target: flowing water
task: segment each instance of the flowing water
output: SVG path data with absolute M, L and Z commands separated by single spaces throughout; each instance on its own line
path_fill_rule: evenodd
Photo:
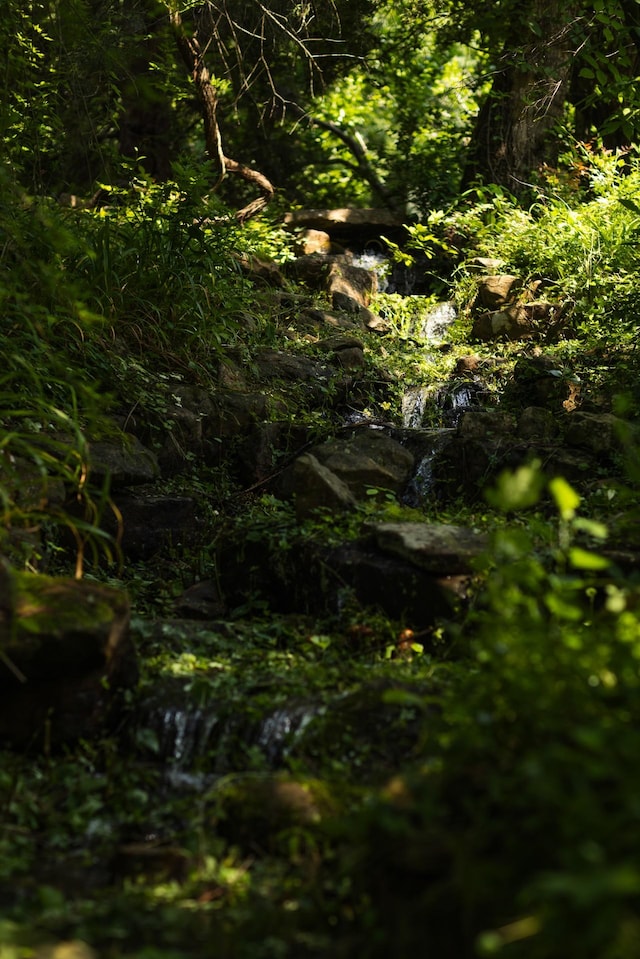
M 413 508 L 420 508 L 433 495 L 435 484 L 435 469 L 439 455 L 451 438 L 455 430 L 444 428 L 422 432 L 422 438 L 426 441 L 420 454 L 412 477 L 402 497 L 403 504 Z

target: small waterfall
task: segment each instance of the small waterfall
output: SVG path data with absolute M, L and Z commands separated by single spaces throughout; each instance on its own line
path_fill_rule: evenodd
M 362 253 L 354 255 L 352 261 L 353 266 L 359 267 L 377 275 L 378 285 L 379 292 L 389 292 L 389 280 L 390 262 L 389 257 L 380 251 L 372 248 L 367 248 Z
M 442 413 L 442 422 L 445 427 L 456 427 L 465 410 L 476 409 L 481 409 L 486 403 L 488 392 L 485 385 L 478 381 L 472 380 L 445 385 L 438 390 L 435 396 L 435 401 Z
M 319 707 L 306 704 L 300 704 L 296 706 L 290 705 L 281 707 L 263 719 L 254 742 L 264 755 L 270 765 L 274 766 L 279 764 L 286 755 L 289 748 L 319 711 Z
M 453 303 L 449 301 L 444 301 L 436 304 L 429 312 L 422 322 L 420 331 L 420 335 L 429 342 L 435 342 L 442 341 L 445 337 L 450 327 L 457 317 L 457 312 Z
M 424 432 L 423 437 L 427 441 L 420 454 L 412 477 L 402 497 L 402 502 L 406 505 L 413 508 L 420 508 L 432 494 L 435 485 L 434 478 L 435 465 L 439 454 L 446 444 L 454 431 L 450 429 L 443 428 Z
M 420 429 L 423 423 L 428 400 L 433 398 L 433 392 L 429 388 L 422 386 L 412 386 L 407 389 L 402 398 L 402 414 L 403 428 L 408 429 Z

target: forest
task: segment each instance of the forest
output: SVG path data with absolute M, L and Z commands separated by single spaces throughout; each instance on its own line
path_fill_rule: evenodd
M 6 0 L 0 20 L 0 550 L 0 959 L 482 959 L 638 959 L 640 943 L 640 596 L 640 0 L 159 0 Z

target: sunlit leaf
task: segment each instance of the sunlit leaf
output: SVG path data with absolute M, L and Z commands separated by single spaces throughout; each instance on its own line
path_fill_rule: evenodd
M 595 571 L 605 569 L 609 567 L 610 561 L 605 557 L 579 547 L 572 547 L 569 552 L 569 562 L 577 569 L 591 570 Z
M 489 504 L 505 512 L 529 508 L 538 502 L 544 483 L 544 478 L 540 470 L 540 464 L 538 460 L 528 464 L 524 465 L 513 471 L 505 471 L 498 477 L 495 487 L 485 493 Z
M 569 483 L 562 477 L 555 477 L 549 483 L 549 488 L 560 514 L 562 520 L 569 520 L 573 518 L 581 500 L 579 495 Z

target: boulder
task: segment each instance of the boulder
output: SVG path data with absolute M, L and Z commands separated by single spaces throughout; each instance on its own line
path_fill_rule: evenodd
M 357 313 L 361 307 L 368 307 L 372 296 L 377 291 L 378 285 L 377 277 L 374 272 L 352 265 L 347 258 L 335 258 L 328 272 L 326 283 L 326 288 L 331 298 L 333 308 Z
M 330 254 L 332 251 L 331 239 L 328 232 L 321 230 L 308 228 L 303 232 L 298 242 L 298 248 L 302 255 L 307 255 L 316 253 L 323 254 Z
M 364 325 L 362 320 L 362 316 L 360 312 L 354 316 L 346 316 L 340 312 L 331 312 L 316 308 L 308 308 L 301 313 L 299 318 L 302 323 L 308 322 L 314 328 L 325 326 L 331 327 L 335 329 L 352 330 L 362 330 Z M 369 310 L 364 312 L 369 315 Z
M 623 420 L 610 413 L 595 413 L 576 411 L 567 416 L 564 439 L 566 444 L 570 447 L 585 449 L 594 454 L 605 458 L 622 448 L 622 436 L 626 425 Z
M 479 282 L 477 294 L 474 306 L 492 311 L 497 310 L 514 299 L 523 286 L 522 279 L 517 276 L 505 274 L 483 276 Z
M 381 551 L 401 558 L 422 569 L 439 576 L 467 573 L 473 569 L 474 562 L 488 547 L 489 543 L 486 535 L 470 528 L 444 524 L 405 522 L 368 523 L 365 529 Z
M 524 409 L 518 418 L 517 432 L 518 438 L 525 441 L 550 442 L 557 438 L 559 433 L 559 427 L 556 419 L 551 411 L 542 407 L 531 406 Z
M 309 517 L 317 508 L 326 508 L 336 512 L 355 508 L 356 499 L 346 483 L 309 453 L 305 453 L 296 460 L 293 471 L 293 487 L 297 520 L 301 521 Z
M 344 370 L 351 370 L 360 369 L 365 366 L 364 345 L 360 338 L 343 334 L 335 334 L 319 341 L 316 346 L 319 350 L 331 354 L 336 365 Z
M 344 438 L 332 439 L 313 449 L 314 456 L 345 483 L 356 497 L 366 497 L 368 488 L 372 487 L 399 493 L 409 479 L 414 461 L 413 455 L 400 444 L 379 430 L 361 429 Z
M 133 561 L 147 560 L 162 549 L 171 546 L 175 547 L 195 543 L 200 530 L 200 521 L 197 511 L 197 502 L 190 496 L 159 493 L 152 487 L 116 492 L 113 498 L 120 516 L 121 530 L 121 549 L 126 558 Z M 104 525 L 107 531 L 115 536 L 118 531 L 115 521 L 107 514 Z
M 249 279 L 256 284 L 271 287 L 283 287 L 285 284 L 285 280 L 277 264 L 268 259 L 252 255 L 237 255 L 235 259 L 241 272 Z
M 93 441 L 89 443 L 89 469 L 91 479 L 101 486 L 107 477 L 112 487 L 147 483 L 156 479 L 159 474 L 158 460 L 154 453 L 143 445 L 134 435 L 123 434 L 116 440 Z

